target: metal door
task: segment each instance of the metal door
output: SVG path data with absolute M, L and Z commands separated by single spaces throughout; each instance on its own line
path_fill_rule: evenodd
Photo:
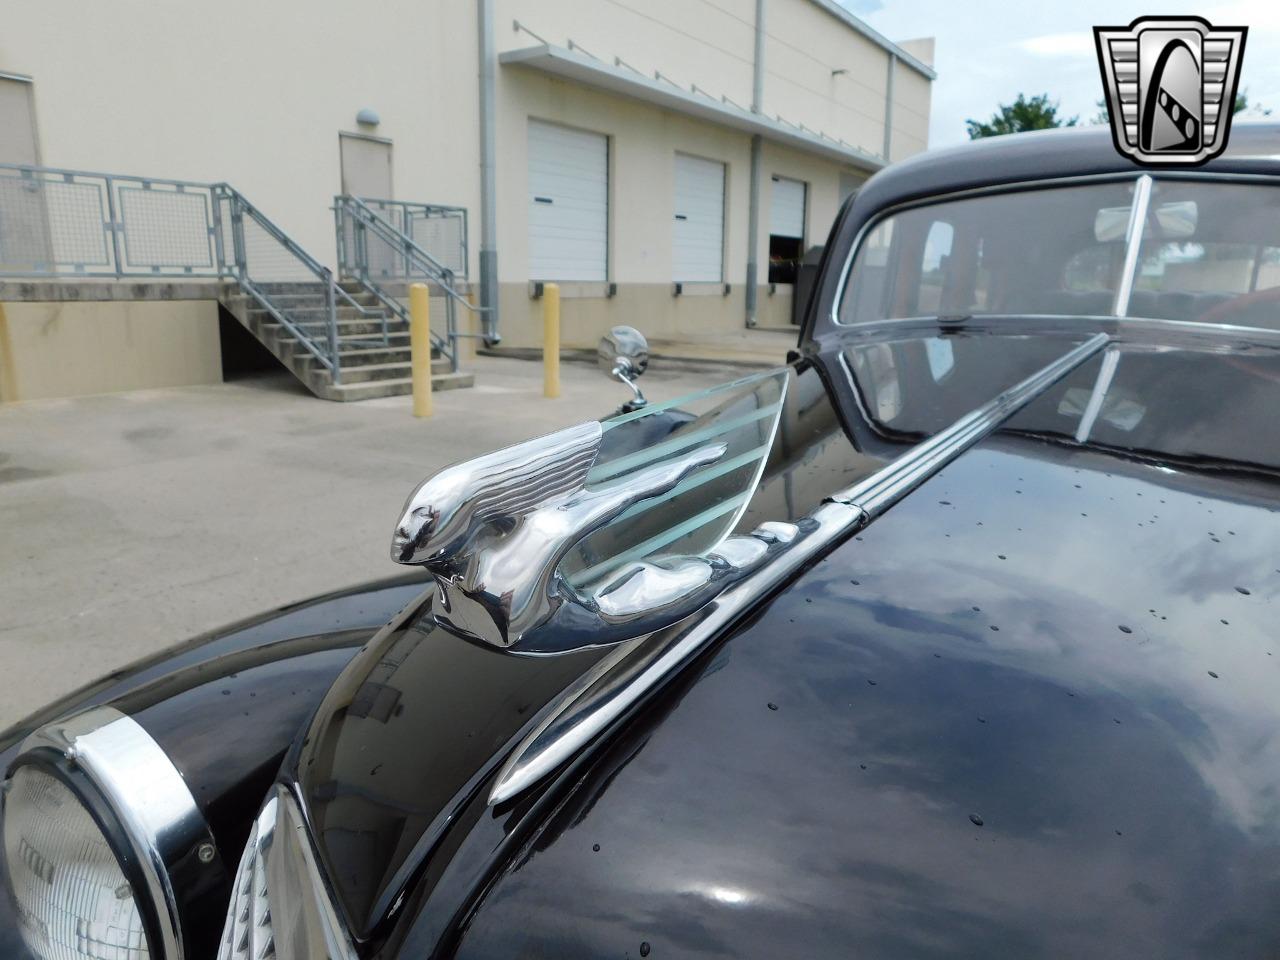
M 349 134 L 340 134 L 342 193 L 363 199 L 386 200 L 393 199 L 392 167 L 392 145 L 390 141 Z M 363 232 L 363 241 L 367 246 L 365 258 L 371 275 L 386 279 L 407 276 L 407 267 L 404 256 L 374 234 Z M 401 224 L 393 223 L 398 230 Z M 382 213 L 375 206 L 375 212 Z
M 340 134 L 342 193 L 360 198 L 393 199 L 392 166 L 392 145 L 389 141 L 348 134 Z
M 608 139 L 603 135 L 530 119 L 529 124 L 529 279 L 590 282 L 607 280 L 608 234 Z
M 673 280 L 677 282 L 719 282 L 723 280 L 724 215 L 725 203 L 725 164 L 677 152 L 675 156 L 675 206 L 673 236 Z
M 40 271 L 49 269 L 53 259 L 48 204 L 43 184 L 38 178 L 20 175 L 17 171 L 0 171 L 0 221 L 0 269 L 10 271 L 34 269 Z M 39 165 L 40 159 L 35 117 L 32 83 L 29 79 L 0 75 L 0 163 Z

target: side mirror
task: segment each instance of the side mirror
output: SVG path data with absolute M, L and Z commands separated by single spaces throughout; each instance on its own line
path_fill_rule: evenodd
M 649 359 L 649 350 L 646 338 L 635 328 L 628 326 L 615 326 L 599 342 L 597 351 L 599 368 L 610 377 L 624 383 L 632 389 L 634 396 L 623 408 L 626 413 L 648 404 L 635 380 L 647 370 Z

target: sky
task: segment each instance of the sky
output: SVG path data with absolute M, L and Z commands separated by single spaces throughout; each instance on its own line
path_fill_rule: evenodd
M 933 89 L 930 147 L 949 146 L 967 140 L 965 119 L 989 120 L 1000 103 L 1012 103 L 1020 91 L 1029 96 L 1047 92 L 1067 117 L 1079 115 L 1081 123 L 1091 122 L 1097 112 L 1096 102 L 1103 96 L 1091 27 L 1127 24 L 1138 16 L 1196 14 L 1216 25 L 1249 27 L 1239 88 L 1247 91 L 1250 102 L 1274 109 L 1272 119 L 1280 122 L 1280 0 L 1204 0 L 1198 3 L 1166 6 L 1155 1 L 1138 5 L 1124 0 L 1072 0 L 1068 3 L 1030 0 L 840 0 L 850 10 L 883 35 L 896 41 L 931 35 L 936 38 L 935 66 L 938 76 Z M 1260 118 L 1252 111 L 1237 118 Z

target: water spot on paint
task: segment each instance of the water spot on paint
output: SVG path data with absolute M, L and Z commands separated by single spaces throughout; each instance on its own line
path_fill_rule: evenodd
M 1239 594 L 1247 596 L 1251 594 L 1251 590 L 1241 586 L 1237 586 L 1234 588 Z
M 1211 671 L 1207 671 L 1209 676 L 1216 679 L 1220 677 L 1215 671 L 1209 670 Z
M 767 708 L 771 711 L 776 711 L 779 709 L 777 704 L 772 702 L 767 702 Z
M 968 818 L 975 826 L 984 826 L 984 821 L 982 817 L 975 813 L 971 813 Z
M 1126 625 L 1121 624 L 1117 628 L 1123 633 L 1128 634 L 1132 634 L 1132 628 Z

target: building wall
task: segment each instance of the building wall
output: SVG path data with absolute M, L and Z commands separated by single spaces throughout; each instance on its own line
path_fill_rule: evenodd
M 232 183 L 323 263 L 335 262 L 331 198 L 340 189 L 339 132 L 372 133 L 392 140 L 395 193 L 399 199 L 467 206 L 470 214 L 470 277 L 478 276 L 480 201 L 476 6 L 442 0 L 385 0 L 373 8 L 300 0 L 227 0 L 212 11 L 189 0 L 158 4 L 132 0 L 103 4 L 50 0 L 9 6 L 0 36 L 0 70 L 33 75 L 43 162 L 51 166 Z M 647 330 L 741 330 L 743 319 L 750 140 L 745 134 L 521 67 L 502 66 L 497 74 L 497 196 L 503 341 L 528 346 L 540 341 L 539 303 L 529 296 L 527 141 L 530 117 L 605 133 L 611 139 L 609 280 L 620 288 L 612 300 L 600 289 L 566 290 L 566 346 L 590 346 L 598 332 L 623 317 Z M 499 51 L 550 43 L 626 66 L 746 107 L 751 104 L 756 0 L 496 0 L 495 41 Z M 883 146 L 888 52 L 809 0 L 768 0 L 764 112 L 878 154 Z M 731 292 L 692 290 L 682 298 L 671 296 L 674 153 L 678 150 L 727 164 L 724 273 Z M 862 170 L 765 142 L 757 258 L 767 276 L 770 175 L 777 174 L 807 182 L 806 247 L 823 241 L 847 187 L 866 176 Z M 927 132 L 930 81 L 900 62 L 894 76 L 894 158 L 923 149 Z M 761 323 L 787 322 L 790 295 L 761 288 Z M 381 115 L 376 130 L 358 129 L 354 116 L 366 106 Z
M 216 300 L 194 301 L 20 302 L 0 303 L 0 403 L 150 388 L 218 383 L 223 379 Z
M 607 284 L 562 284 L 563 344 L 568 347 L 591 348 L 602 332 L 618 322 L 632 325 L 657 338 L 742 330 L 745 303 L 750 136 L 524 68 L 500 70 L 498 89 L 499 131 L 498 172 L 500 307 L 504 345 L 534 347 L 541 343 L 542 307 L 529 285 L 528 175 L 528 122 L 532 119 L 561 123 L 607 135 L 610 143 L 609 281 L 618 285 L 615 295 L 608 296 Z M 726 296 L 721 284 L 685 284 L 683 296 L 674 296 L 672 279 L 674 168 L 677 151 L 726 163 L 725 278 L 731 289 Z M 866 177 L 852 168 L 766 142 L 764 146 L 761 191 L 762 218 L 757 253 L 761 265 L 768 262 L 768 206 L 773 173 L 807 182 L 806 246 L 823 243 L 841 203 L 841 177 Z M 790 292 L 761 286 L 759 299 L 763 326 L 790 323 Z
M 456 5 L 445 0 L 383 0 L 375 8 L 301 0 L 227 0 L 213 8 L 190 1 L 85 3 L 74 0 L 45 0 L 6 4 L 0 38 L 0 70 L 33 76 L 43 163 L 49 166 L 233 184 L 321 261 L 332 264 L 335 254 L 331 199 L 340 189 L 339 131 L 359 132 L 354 116 L 363 106 L 375 109 L 383 120 L 373 133 L 394 140 L 394 178 L 398 198 L 478 208 L 477 23 L 472 4 Z
M 496 0 L 496 40 L 499 51 L 529 47 L 541 41 L 566 48 L 571 43 L 611 65 L 616 57 L 650 77 L 658 70 L 675 83 L 688 88 L 694 84 L 716 96 L 725 95 L 747 108 L 752 96 L 755 25 L 755 0 L 600 0 L 585 3 L 580 0 Z M 808 0 L 770 0 L 777 4 L 792 4 Z M 513 29 L 515 20 L 528 29 Z

